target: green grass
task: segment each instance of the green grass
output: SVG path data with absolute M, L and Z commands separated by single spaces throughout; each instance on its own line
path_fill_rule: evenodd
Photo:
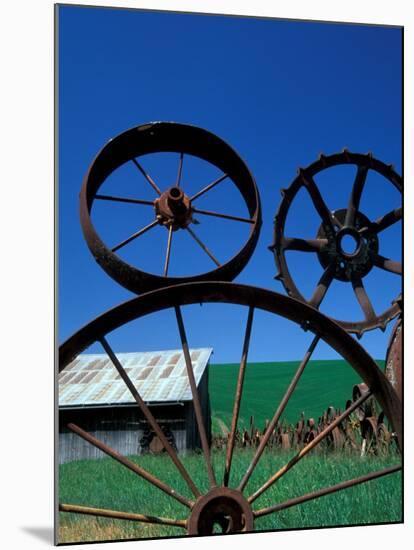
M 343 360 L 317 360 L 309 362 L 287 406 L 282 418 L 289 423 L 297 423 L 301 412 L 305 413 L 306 418 L 313 417 L 317 419 L 329 405 L 344 410 L 346 401 L 352 397 L 352 386 L 362 381 L 354 370 Z M 293 376 L 299 364 L 298 361 L 272 363 L 248 363 L 246 370 L 239 426 L 243 427 L 248 425 L 250 416 L 254 416 L 255 425 L 260 428 L 264 425 L 266 419 L 271 419 Z M 213 427 L 213 432 L 221 433 L 220 421 L 230 428 L 236 382 L 239 368 L 239 364 L 211 364 L 209 371 L 209 388 L 211 403 Z M 377 361 L 382 366 L 383 362 Z
M 187 519 L 188 509 L 111 459 L 76 461 L 60 466 L 60 502 L 168 517 Z M 255 530 L 267 530 L 394 522 L 401 521 L 401 475 L 398 473 L 258 519 L 255 524 Z M 387 457 L 368 456 L 362 459 L 357 455 L 313 451 L 255 502 L 253 508 L 258 509 L 398 463 L 400 458 L 393 452 Z M 353 385 L 361 381 L 354 371 L 343 361 L 310 361 L 287 407 L 283 417 L 286 422 L 296 422 L 301 412 L 317 419 L 329 405 L 343 409 L 346 401 L 351 398 Z M 251 363 L 247 365 L 239 426 L 248 426 L 250 416 L 254 416 L 255 425 L 260 428 L 273 414 L 296 370 L 298 362 L 278 363 Z M 92 541 L 173 536 L 182 536 L 186 531 L 176 527 L 161 526 L 66 513 L 60 513 L 60 542 Z M 213 431 L 221 432 L 220 424 L 230 425 L 239 364 L 214 365 L 210 366 L 209 381 L 213 423 Z M 190 499 L 191 494 L 168 457 L 147 455 L 130 458 Z M 263 456 L 246 489 L 245 495 L 251 494 L 285 463 L 294 452 L 267 452 Z M 185 466 L 203 493 L 209 489 L 203 455 L 193 453 L 182 457 Z M 235 449 L 230 486 L 237 487 L 251 460 L 253 449 Z M 213 454 L 214 465 L 219 481 L 222 477 L 225 454 L 216 450 Z
M 174 518 L 186 518 L 188 509 L 111 459 L 104 458 L 99 460 L 85 460 L 68 463 L 60 466 L 60 502 L 127 511 Z M 297 528 L 401 521 L 401 475 L 397 473 L 383 478 L 270 515 L 256 520 L 255 529 L 260 530 Z M 255 501 L 253 508 L 259 509 L 314 490 L 329 485 L 398 463 L 399 456 L 360 458 L 354 455 L 325 454 L 313 452 L 290 471 L 276 484 Z M 60 542 L 175 536 L 185 535 L 185 531 L 180 528 L 140 524 L 124 521 L 65 513 L 60 513 Z M 130 457 L 142 466 L 186 496 L 191 497 L 190 492 L 167 456 L 151 456 Z M 265 453 L 247 486 L 245 494 L 250 495 L 267 480 L 292 454 L 293 452 Z M 181 458 L 200 490 L 205 491 L 209 488 L 202 454 L 190 454 Z M 252 458 L 252 450 L 237 450 L 234 457 L 230 486 L 236 487 Z M 218 479 L 222 476 L 224 461 L 224 452 L 213 452 L 213 460 Z

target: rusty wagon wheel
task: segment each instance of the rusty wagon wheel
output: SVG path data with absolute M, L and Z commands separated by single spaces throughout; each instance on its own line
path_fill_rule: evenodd
M 110 140 L 95 157 L 85 176 L 80 196 L 80 216 L 83 232 L 89 248 L 98 263 L 113 279 L 134 293 L 139 293 L 173 284 L 202 280 L 233 280 L 247 263 L 255 248 L 259 235 L 261 223 L 261 211 L 259 195 L 254 179 L 245 163 L 231 147 L 217 136 L 203 129 L 194 126 L 168 122 L 155 122 L 132 128 Z M 91 217 L 94 204 L 101 202 L 134 204 L 136 208 L 137 230 L 120 242 L 109 245 L 105 244 L 94 227 Z M 213 250 L 209 249 L 194 228 L 194 224 L 213 224 L 218 218 L 249 227 L 248 239 L 236 254 L 226 262 L 219 260 Z M 165 227 L 165 250 L 153 251 L 153 255 L 160 258 L 159 273 L 149 273 L 127 262 L 118 255 L 118 251 L 158 226 Z M 215 267 L 210 271 L 196 275 L 182 276 L 171 276 L 169 271 L 171 255 L 174 251 L 174 235 L 178 230 L 188 235 L 188 242 L 193 241 Z M 215 211 L 198 208 L 198 199 L 226 181 L 232 182 L 247 207 L 248 215 L 243 217 L 230 212 Z M 127 163 L 132 163 L 137 169 L 137 197 L 107 195 L 100 193 L 100 189 L 106 179 L 115 171 Z M 177 169 L 170 177 L 170 186 L 162 190 L 159 185 L 143 167 L 141 156 L 147 157 L 159 153 L 177 153 Z M 183 173 L 187 157 L 195 157 L 212 165 L 222 173 L 210 183 L 199 181 L 200 174 L 192 175 L 192 179 L 199 185 L 197 192 L 190 194 L 186 189 L 190 175 Z M 151 201 L 139 196 L 139 184 L 151 186 L 154 197 Z M 142 220 L 142 209 L 152 208 L 153 220 L 146 226 Z M 111 222 L 105 219 L 106 226 L 111 228 Z M 187 253 L 185 260 L 186 264 L 191 263 Z
M 396 322 L 391 333 L 387 349 L 385 365 L 385 373 L 401 400 L 402 398 L 402 381 L 403 359 L 402 343 L 403 339 L 403 329 L 402 316 Z
M 253 507 L 255 500 L 276 483 L 372 395 L 376 397 L 401 441 L 401 402 L 383 372 L 356 340 L 330 319 L 311 307 L 289 297 L 264 289 L 224 282 L 201 282 L 177 285 L 143 294 L 108 311 L 81 329 L 61 345 L 59 351 L 59 371 L 61 372 L 73 362 L 80 353 L 95 342 L 100 343 L 112 364 L 132 394 L 151 428 L 159 438 L 191 493 L 191 497 L 184 496 L 169 485 L 74 424 L 68 424 L 69 429 L 183 505 L 188 511 L 186 517 L 172 518 L 145 515 L 145 509 L 130 514 L 123 511 L 81 506 L 75 503 L 60 503 L 60 511 L 180 527 L 191 535 L 210 535 L 218 529 L 224 533 L 252 531 L 256 519 L 392 473 L 402 469 L 400 464 L 355 478 L 261 508 Z M 170 310 L 175 314 L 177 334 L 180 338 L 195 411 L 195 417 L 200 436 L 204 466 L 210 487 L 202 492 L 189 473 L 172 447 L 107 340 L 107 335 L 127 323 L 150 314 Z M 182 311 L 183 306 L 204 303 L 232 304 L 246 307 L 247 316 L 239 370 L 236 385 L 231 426 L 227 444 L 223 477 L 219 479 L 214 469 L 189 349 Z M 230 487 L 234 449 L 255 310 L 270 313 L 293 322 L 302 330 L 305 323 L 312 340 L 263 435 L 251 461 L 241 480 Z M 293 456 L 255 491 L 247 495 L 246 486 L 260 459 L 319 341 L 325 342 L 338 352 L 362 378 L 368 386 L 367 391 L 329 424 L 300 450 L 292 449 Z
M 402 207 L 397 208 L 372 221 L 360 210 L 360 202 L 369 170 L 379 173 L 386 181 L 391 183 L 397 191 L 402 192 L 402 178 L 397 174 L 392 165 L 387 165 L 368 154 L 351 153 L 345 149 L 342 153 L 337 153 L 329 156 L 321 155 L 319 159 L 305 168 L 299 168 L 297 176 L 288 188 L 282 190 L 282 198 L 275 220 L 273 244 L 269 248 L 273 252 L 278 272 L 275 278 L 281 281 L 289 295 L 310 304 L 318 310 L 330 285 L 334 279 L 352 284 L 355 295 L 364 315 L 364 321 L 352 321 L 336 320 L 344 329 L 360 337 L 365 331 L 380 328 L 384 331 L 388 322 L 399 314 L 400 308 L 396 296 L 387 311 L 377 314 L 365 289 L 363 279 L 374 267 L 402 276 L 402 263 L 380 255 L 380 233 L 402 219 Z M 355 165 L 357 169 L 347 207 L 332 211 L 327 206 L 313 177 L 320 172 L 338 165 Z M 296 196 L 302 188 L 308 192 L 321 222 L 316 236 L 309 239 L 296 238 L 284 234 L 287 215 Z M 287 250 L 315 253 L 323 269 L 323 273 L 310 299 L 306 300 L 295 284 L 289 271 L 285 253 Z

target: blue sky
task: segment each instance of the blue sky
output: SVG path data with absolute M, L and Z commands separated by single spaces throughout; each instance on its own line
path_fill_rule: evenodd
M 130 127 L 159 119 L 199 125 L 220 136 L 240 154 L 254 175 L 262 200 L 263 224 L 256 252 L 236 281 L 264 287 L 284 293 L 282 285 L 273 279 L 276 271 L 272 255 L 266 247 L 272 242 L 273 218 L 280 201 L 280 187 L 287 187 L 294 178 L 298 167 L 314 162 L 320 153 L 331 154 L 346 147 L 355 152 L 372 151 L 375 157 L 392 164 L 401 174 L 401 30 L 396 28 L 195 15 L 63 6 L 59 10 L 59 343 L 100 313 L 133 296 L 106 275 L 94 261 L 82 236 L 78 213 L 78 198 L 83 176 L 96 153 L 111 138 Z M 231 307 L 224 311 L 204 306 L 202 317 L 196 306 L 185 312 L 191 346 L 213 346 L 216 361 L 239 361 L 246 312 Z M 311 337 L 285 321 L 258 314 L 255 318 L 250 358 L 256 360 L 299 359 Z M 116 351 L 170 348 L 180 346 L 173 318 L 167 314 L 148 318 L 112 336 Z M 96 226 L 109 245 L 147 224 L 151 213 L 129 205 L 105 205 L 96 215 Z M 372 220 L 400 205 L 400 197 L 385 179 L 370 173 L 360 207 Z M 229 220 L 212 223 L 204 218 L 197 229 L 224 262 L 243 237 Z M 166 235 L 159 232 L 137 241 L 124 257 L 146 271 L 159 269 L 165 255 Z M 317 182 L 330 209 L 345 208 L 353 178 L 352 168 L 322 172 Z M 362 319 L 362 313 L 348 286 L 338 282 L 331 287 L 320 310 L 346 320 Z M 399 291 L 399 277 L 375 269 L 364 280 L 377 312 L 384 310 Z M 299 195 L 288 220 L 289 236 L 314 237 L 319 221 L 308 199 Z M 292 253 L 291 269 L 298 286 L 308 298 L 319 277 L 321 266 L 306 254 Z M 108 182 L 106 190 L 120 189 L 139 198 L 150 198 L 152 191 L 133 166 L 124 168 Z M 244 207 L 230 183 L 206 197 L 205 208 L 241 214 Z M 214 268 L 201 250 L 177 238 L 175 257 L 172 251 L 171 269 L 181 270 L 183 247 L 188 245 L 189 273 Z M 197 190 L 214 178 L 215 171 L 194 161 L 183 166 L 183 186 Z M 162 186 L 169 186 L 169 174 L 175 173 L 177 159 L 167 155 L 163 163 L 147 158 L 145 166 Z M 401 259 L 401 231 L 398 225 L 384 232 L 379 252 L 396 260 Z M 361 342 L 374 357 L 384 357 L 390 326 L 385 334 L 378 331 L 367 333 Z M 330 349 L 321 345 L 314 357 L 334 357 Z M 281 344 L 272 349 L 273 334 L 279 335 Z M 225 329 L 217 330 L 217 317 Z

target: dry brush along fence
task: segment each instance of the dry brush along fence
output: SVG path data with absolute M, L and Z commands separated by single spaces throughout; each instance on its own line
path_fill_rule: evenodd
M 362 405 L 340 423 L 319 446 L 318 450 L 323 451 L 351 452 L 363 456 L 368 454 L 387 455 L 392 449 L 395 451 L 396 434 L 391 429 L 384 415 L 373 397 L 371 397 Z M 274 453 L 283 450 L 303 448 L 312 441 L 339 417 L 343 414 L 342 410 L 329 406 L 318 419 L 308 418 L 302 413 L 296 423 L 278 422 L 268 439 L 267 448 Z M 255 424 L 254 417 L 250 416 L 249 429 L 237 429 L 235 435 L 235 447 L 241 449 L 260 447 L 269 425 L 269 420 L 266 420 L 264 427 L 260 428 Z M 213 435 L 212 442 L 212 448 L 219 450 L 226 449 L 230 433 L 222 422 L 220 426 L 222 433 Z M 351 405 L 367 391 L 367 385 L 362 383 L 354 387 L 352 400 L 347 401 L 344 410 L 348 409 Z

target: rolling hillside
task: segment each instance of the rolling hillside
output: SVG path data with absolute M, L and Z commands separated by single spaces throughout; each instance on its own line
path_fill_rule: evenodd
M 352 386 L 362 381 L 355 372 L 346 362 L 339 360 L 315 360 L 309 362 L 289 403 L 282 418 L 291 423 L 296 422 L 302 410 L 307 418 L 312 417 L 316 420 L 328 406 L 344 409 L 346 401 L 352 397 Z M 299 363 L 293 361 L 274 363 L 251 363 L 247 365 L 241 406 L 239 426 L 247 425 L 252 414 L 256 424 L 260 428 L 266 420 L 271 418 L 296 370 Z M 213 431 L 220 431 L 220 425 L 230 426 L 236 381 L 240 364 L 210 364 L 209 383 L 213 425 Z M 378 361 L 381 366 L 384 362 Z

